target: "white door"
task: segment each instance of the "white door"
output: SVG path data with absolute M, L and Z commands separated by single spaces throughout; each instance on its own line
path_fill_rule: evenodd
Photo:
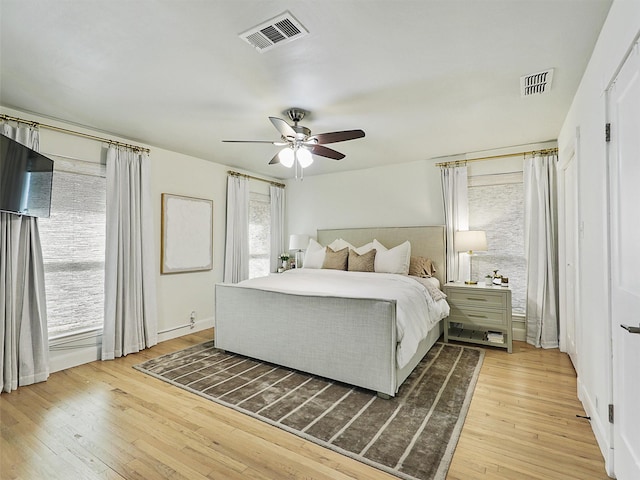
M 614 424 L 614 471 L 618 480 L 640 480 L 640 376 L 640 320 L 640 224 L 638 212 L 640 208 L 640 53 L 637 43 L 608 93 L 611 140 L 609 147 L 611 235 L 611 276 L 613 380 Z
M 565 330 L 565 348 L 571 359 L 575 369 L 579 374 L 576 336 L 577 332 L 576 318 L 577 310 L 577 295 L 578 290 L 576 282 L 578 262 L 578 248 L 577 173 L 575 154 L 572 154 L 570 159 L 563 167 L 563 177 L 564 223 L 563 227 L 564 239 L 564 277 L 563 288 L 565 289 L 563 310 Z

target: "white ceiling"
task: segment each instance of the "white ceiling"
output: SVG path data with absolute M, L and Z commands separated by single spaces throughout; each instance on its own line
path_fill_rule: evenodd
M 343 171 L 551 140 L 556 138 L 581 78 L 612 0 L 419 0 L 415 1 L 315 0 L 158 0 L 0 0 L 0 104 L 66 121 L 148 144 L 277 178 L 289 178 L 293 172 L 280 165 L 266 165 L 278 148 L 267 144 L 222 144 L 223 139 L 279 140 L 279 135 L 267 118 L 271 115 L 286 118 L 283 111 L 290 107 L 300 107 L 313 112 L 301 122 L 315 133 L 361 128 L 366 132 L 366 138 L 330 145 L 348 156 L 340 162 L 319 157 L 304 175 Z M 288 10 L 310 31 L 307 36 L 260 54 L 237 35 Z M 549 94 L 520 98 L 519 77 L 554 67 L 553 85 Z

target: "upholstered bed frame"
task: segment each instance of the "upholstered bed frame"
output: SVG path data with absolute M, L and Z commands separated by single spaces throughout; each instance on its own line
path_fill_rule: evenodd
M 376 391 L 383 396 L 394 396 L 400 386 L 442 333 L 441 321 L 420 344 L 418 351 L 404 368 L 398 369 L 396 361 L 396 301 L 380 299 L 344 298 L 330 296 L 296 295 L 239 287 L 233 284 L 217 284 L 215 307 L 215 346 L 225 350 Z M 412 246 L 412 255 L 431 257 L 436 267 L 438 280 L 444 285 L 445 243 L 444 226 L 427 226 L 422 227 L 371 228 L 318 230 L 318 240 L 323 246 L 338 238 L 342 238 L 357 247 L 376 239 L 389 249 L 409 239 Z

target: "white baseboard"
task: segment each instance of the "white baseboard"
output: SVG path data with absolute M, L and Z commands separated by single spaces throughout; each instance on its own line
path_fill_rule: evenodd
M 612 436 L 611 425 L 607 418 L 604 419 L 599 416 L 594 402 L 578 376 L 577 382 L 578 398 L 582 403 L 587 416 L 591 418 L 590 423 L 598 445 L 605 461 L 605 471 L 610 477 L 614 478 L 613 448 L 610 440 Z
M 84 364 L 99 360 L 101 359 L 102 337 L 101 332 L 96 332 L 92 334 L 83 334 L 71 340 L 67 340 L 51 342 L 49 354 L 49 365 L 50 373 L 56 372 Z M 211 328 L 214 326 L 214 317 L 196 321 L 192 329 L 190 325 L 185 325 L 162 332 L 158 333 L 158 342 L 162 342 L 192 333 Z M 60 343 L 64 343 L 66 349 L 59 349 Z
M 52 373 L 70 368 L 95 361 L 100 359 L 101 355 L 101 334 L 99 341 L 96 345 L 86 346 L 70 350 L 54 350 L 49 352 L 49 357 L 50 373 Z
M 512 315 L 512 336 L 513 340 L 518 341 L 526 341 L 526 328 L 525 317 L 523 316 Z
M 158 341 L 161 342 L 176 338 L 203 330 L 215 327 L 214 326 L 214 318 L 210 317 L 196 321 L 192 329 L 191 325 L 187 324 L 177 327 L 172 328 L 158 333 Z

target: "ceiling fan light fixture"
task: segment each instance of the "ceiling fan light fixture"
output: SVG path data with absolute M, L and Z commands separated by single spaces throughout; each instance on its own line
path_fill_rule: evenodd
M 313 158 L 311 152 L 308 150 L 304 148 L 299 148 L 297 151 L 297 158 L 298 162 L 302 168 L 306 168 L 310 166 L 313 162 Z
M 293 166 L 295 158 L 294 157 L 294 153 L 292 149 L 288 147 L 284 147 L 278 155 L 281 164 L 289 169 Z
M 298 124 L 309 112 L 298 108 L 291 108 L 286 112 L 294 124 L 290 125 L 287 121 L 277 117 L 268 117 L 272 124 L 280 134 L 280 141 L 244 140 L 223 140 L 223 142 L 244 143 L 267 143 L 277 146 L 285 146 L 269 161 L 270 165 L 281 164 L 287 168 L 295 167 L 297 179 L 298 173 L 302 174 L 302 170 L 310 166 L 314 161 L 315 156 L 338 160 L 344 159 L 345 155 L 323 145 L 357 139 L 365 136 L 365 132 L 361 130 L 353 130 L 337 131 L 318 134 L 312 136 L 309 128 Z

